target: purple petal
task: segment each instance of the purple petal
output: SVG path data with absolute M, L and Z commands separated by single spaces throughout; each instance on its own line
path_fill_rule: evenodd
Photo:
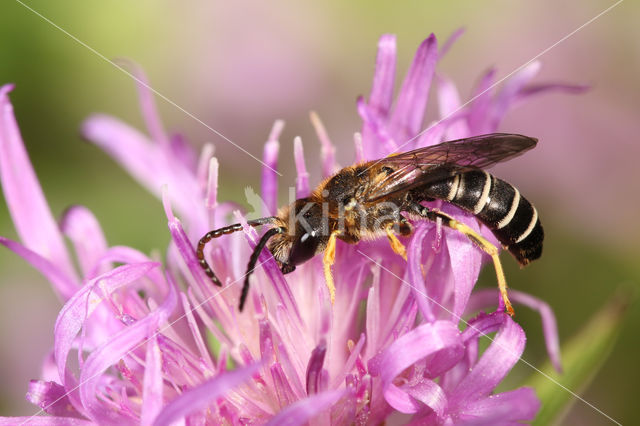
M 169 147 L 165 150 L 171 155 L 173 155 L 175 162 L 180 163 L 189 170 L 197 174 L 197 165 L 198 155 L 186 139 L 185 136 L 179 133 L 174 133 L 170 135 L 169 142 Z
M 173 424 L 183 419 L 190 414 L 204 409 L 208 406 L 214 403 L 216 399 L 224 395 L 236 387 L 251 379 L 252 375 L 259 370 L 261 364 L 255 364 L 218 375 L 196 387 L 183 392 L 181 395 L 170 402 L 155 419 L 154 426 L 160 426 Z
M 300 137 L 296 137 L 294 140 L 294 158 L 297 172 L 296 183 L 296 195 L 297 199 L 307 197 L 309 194 L 309 174 L 307 171 L 305 163 L 302 141 Z
M 502 88 L 495 98 L 494 102 L 493 111 L 490 118 L 491 131 L 495 131 L 506 114 L 508 110 L 517 99 L 519 93 L 540 70 L 540 63 L 536 61 L 529 64 L 521 69 L 505 82 Z
M 386 119 L 378 114 L 372 109 L 367 104 L 361 96 L 357 100 L 357 110 L 363 121 L 363 131 L 365 136 L 367 152 L 366 157 L 373 159 L 388 155 L 396 150 L 398 146 L 389 132 L 386 126 Z
M 295 394 L 287 377 L 280 363 L 274 363 L 270 368 L 270 372 L 272 377 L 276 395 L 280 406 L 280 408 L 286 407 L 298 399 Z
M 519 291 L 511 290 L 509 294 L 512 300 L 517 303 L 527 306 L 539 312 L 542 322 L 543 333 L 545 340 L 548 355 L 555 369 L 560 373 L 562 372 L 562 365 L 560 357 L 560 349 L 557 325 L 554 313 L 548 304 L 537 298 Z
M 9 426 L 22 425 L 26 424 L 36 426 L 89 426 L 97 424 L 90 421 L 75 418 L 43 416 L 33 416 L 29 417 L 25 416 L 26 417 L 0 417 L 0 426 Z
M 419 47 L 413 62 L 404 81 L 396 102 L 392 116 L 391 121 L 392 134 L 408 139 L 416 135 L 420 129 L 423 120 L 430 87 L 438 56 L 437 43 L 436 37 L 432 34 Z
M 323 177 L 328 177 L 334 174 L 336 171 L 337 166 L 335 160 L 335 147 L 332 143 L 322 122 L 317 114 L 313 110 L 310 114 L 310 119 L 321 144 L 321 157 Z
M 442 118 L 429 124 L 424 130 L 419 133 L 419 137 L 415 138 L 411 143 L 406 144 L 403 150 L 408 149 L 412 149 L 418 147 L 425 147 L 438 144 L 445 140 L 444 134 L 447 132 L 449 128 L 457 125 L 458 123 L 467 119 L 468 113 L 466 109 L 463 108 L 445 118 Z
M 512 424 L 514 423 L 519 424 L 524 421 L 532 421 L 535 417 L 540 407 L 540 402 L 536 396 L 535 392 L 532 388 L 524 387 L 512 391 L 496 394 L 470 403 L 466 407 L 457 417 L 457 424 L 464 425 L 492 424 L 493 425 Z
M 47 381 L 53 381 L 57 383 L 61 382 L 58 372 L 57 365 L 55 361 L 53 347 L 45 357 L 42 364 L 40 376 L 42 380 Z
M 547 352 L 550 359 L 555 368 L 558 372 L 562 372 L 558 332 L 556 320 L 552 310 L 548 304 L 538 298 L 522 292 L 510 289 L 509 294 L 511 301 L 515 303 L 524 305 L 536 311 L 540 314 Z M 494 306 L 495 302 L 498 298 L 497 290 L 485 289 L 474 293 L 467 307 L 467 313 L 472 313 L 488 307 Z
M 380 295 L 379 286 L 381 274 L 380 273 L 380 266 L 376 264 L 372 266 L 373 277 L 372 280 L 373 281 L 366 298 L 365 326 L 365 330 L 368 340 L 368 350 L 370 357 L 376 354 L 375 348 L 379 348 L 378 340 L 381 338 L 380 333 L 381 324 L 380 311 Z
M 414 297 L 422 314 L 425 319 L 430 322 L 434 321 L 436 317 L 432 311 L 423 273 L 423 255 L 424 243 L 429 227 L 424 226 L 417 226 L 408 248 L 408 271 Z
M 65 235 L 70 238 L 74 246 L 78 262 L 85 277 L 91 272 L 107 249 L 107 243 L 101 228 L 97 220 L 90 210 L 82 206 L 73 206 L 67 210 L 61 221 L 61 228 Z
M 124 60 L 124 63 L 131 69 L 136 85 L 141 112 L 151 139 L 165 146 L 170 142 L 165 131 L 158 113 L 149 81 L 143 69 L 137 64 L 131 61 Z
M 358 341 L 352 349 L 350 349 L 350 353 L 349 357 L 342 368 L 340 372 L 333 377 L 331 387 L 332 388 L 338 387 L 340 383 L 344 382 L 346 377 L 353 369 L 359 357 L 366 340 L 365 333 L 361 333 L 361 335 Z
M 67 300 L 73 296 L 79 288 L 74 280 L 68 276 L 66 273 L 59 269 L 57 264 L 52 263 L 51 261 L 28 249 L 19 243 L 0 236 L 0 243 L 21 257 L 29 263 L 42 274 L 43 274 L 62 298 L 63 300 Z
M 410 297 L 410 290 L 405 286 L 403 286 L 400 291 L 393 307 L 389 314 L 389 330 L 387 338 L 384 342 L 385 346 L 395 340 L 399 336 L 404 334 L 413 328 L 415 324 L 415 319 L 418 312 L 418 307 L 414 297 Z
M 218 180 L 219 169 L 219 165 L 218 161 L 216 157 L 212 157 L 209 162 L 208 168 L 205 204 L 208 210 L 214 210 L 217 206 Z
M 182 305 L 182 309 L 184 313 L 193 339 L 198 348 L 202 362 L 211 370 L 215 370 L 214 364 L 208 349 L 205 343 L 194 314 L 195 308 L 192 308 L 189 302 L 187 295 L 181 292 L 180 297 Z
M 396 389 L 397 391 L 404 392 L 416 401 L 420 401 L 424 406 L 428 407 L 435 413 L 437 417 L 442 418 L 446 412 L 447 404 L 447 397 L 443 389 L 438 384 L 431 380 L 427 379 L 421 379 L 418 383 L 409 385 L 404 385 Z M 423 408 L 416 404 L 417 409 Z M 403 397 L 403 395 L 399 395 L 398 396 Z
M 460 108 L 460 97 L 457 89 L 452 81 L 444 75 L 438 74 L 436 80 L 438 84 L 438 103 L 441 117 L 445 118 L 456 111 Z
M 440 49 L 439 56 L 439 58 L 441 58 L 448 53 L 448 52 L 453 45 L 465 32 L 465 28 L 459 28 L 453 32 L 445 42 Z
M 307 395 L 317 394 L 320 390 L 320 385 L 319 385 L 325 357 L 327 350 L 326 342 L 322 340 L 317 347 L 313 349 L 306 371 L 306 385 Z
M 157 181 L 160 170 L 160 150 L 141 132 L 117 119 L 106 115 L 98 114 L 90 117 L 84 122 L 81 130 L 84 137 L 101 147 L 111 155 L 131 173 L 134 177 L 145 185 L 153 192 L 157 194 L 161 191 Z
M 80 378 L 79 392 L 81 400 L 90 417 L 99 422 L 114 422 L 121 421 L 127 418 L 125 414 L 115 412 L 109 407 L 100 402 L 98 388 L 102 374 L 108 368 L 116 364 L 134 350 L 141 347 L 158 328 L 165 323 L 177 305 L 177 293 L 175 286 L 171 285 L 169 294 L 160 306 L 145 317 L 118 332 L 110 339 L 90 354 L 83 366 Z
M 178 162 L 174 161 L 174 155 L 157 144 L 151 143 L 146 136 L 130 126 L 114 118 L 103 115 L 94 115 L 85 121 L 82 129 L 83 135 L 107 152 L 135 178 L 160 199 L 162 185 L 168 185 L 172 201 L 178 208 L 182 217 L 186 219 L 194 230 L 198 233 L 198 227 L 203 229 L 207 227 L 205 211 L 202 207 L 202 193 L 195 174 Z
M 78 279 L 64 243 L 63 237 L 53 217 L 26 152 L 8 95 L 13 88 L 13 84 L 0 87 L 0 176 L 7 205 L 17 232 L 25 247 L 45 258 L 55 265 L 76 283 Z
M 275 353 L 273 343 L 273 334 L 271 330 L 271 326 L 269 322 L 265 319 L 261 319 L 259 322 L 259 334 L 260 354 L 260 358 L 264 364 L 270 364 L 274 362 Z
M 65 388 L 61 385 L 54 382 L 49 382 L 38 380 L 30 380 L 29 389 L 26 395 L 26 399 L 33 404 L 39 407 L 48 414 L 58 416 L 66 416 L 79 418 L 82 416 L 75 409 L 69 400 Z
M 453 312 L 454 320 L 458 321 L 463 314 L 471 292 L 478 278 L 482 263 L 483 252 L 477 247 L 465 236 L 462 233 L 449 229 L 444 230 L 451 263 L 451 267 L 454 272 L 454 299 Z M 469 226 L 477 232 L 480 230 L 474 217 L 467 215 L 462 216 L 457 208 L 445 206 L 442 210 L 450 214 L 455 214 L 458 220 Z
M 150 425 L 162 409 L 163 403 L 163 388 L 162 365 L 162 354 L 159 347 L 156 334 L 154 333 L 147 342 L 143 385 L 142 404 L 140 419 L 140 425 Z
M 480 82 L 474 91 L 473 101 L 469 107 L 468 122 L 468 126 L 472 134 L 481 134 L 488 133 L 490 130 L 489 116 L 490 112 L 492 95 L 491 88 L 493 87 L 496 73 L 496 69 L 489 69 L 483 76 L 480 81 Z
M 386 129 L 386 124 L 388 120 L 393 98 L 396 68 L 396 35 L 386 34 L 380 37 L 372 87 L 368 102 L 361 97 L 358 98 L 357 107 L 359 113 L 363 120 L 362 135 L 367 154 L 363 158 L 372 159 L 381 157 L 393 151 L 396 147 Z
M 368 100 L 367 105 L 374 110 L 376 114 L 382 117 L 386 117 L 392 105 L 395 78 L 396 58 L 396 37 L 392 34 L 385 34 L 380 37 L 378 44 L 378 50 L 371 92 Z
M 300 399 L 306 397 L 307 395 L 302 382 L 301 377 L 304 370 L 304 365 L 300 365 L 298 370 L 292 361 L 283 343 L 279 343 L 278 349 L 280 364 L 288 381 L 288 383 L 295 395 L 295 399 Z
M 306 424 L 323 411 L 329 408 L 341 398 L 346 390 L 335 390 L 317 394 L 298 401 L 282 410 L 266 424 L 269 426 L 294 426 Z
M 591 89 L 590 85 L 578 85 L 563 83 L 544 83 L 542 84 L 533 84 L 523 87 L 519 92 L 519 99 L 527 98 L 527 97 L 550 91 L 558 91 L 573 94 L 581 94 Z
M 439 365 L 433 365 L 436 369 L 441 370 L 451 367 L 463 357 L 464 349 L 456 324 L 448 321 L 437 321 L 433 323 L 427 323 L 417 327 L 394 341 L 389 347 L 369 361 L 368 366 L 370 373 L 381 377 L 384 396 L 387 402 L 396 410 L 406 413 L 415 413 L 423 407 L 404 390 L 393 384 L 393 380 L 406 369 L 427 356 L 436 354 L 441 351 L 445 355 L 437 357 Z M 441 401 L 434 397 L 433 401 Z
M 465 331 L 465 335 L 490 332 L 485 327 L 492 327 L 496 324 L 500 324 L 499 328 L 490 345 L 485 351 L 480 359 L 467 375 L 460 382 L 453 392 L 450 401 L 450 410 L 463 410 L 468 402 L 487 396 L 498 385 L 519 359 L 524 349 L 526 338 L 522 328 L 506 314 L 501 312 L 497 312 L 491 315 L 483 317 L 478 321 L 470 321 L 469 328 Z
M 274 124 L 268 139 L 264 147 L 263 161 L 265 164 L 262 170 L 262 187 L 261 194 L 268 211 L 262 212 L 265 217 L 274 215 L 278 207 L 277 194 L 278 196 L 278 175 L 276 171 L 278 167 L 278 160 L 279 144 L 278 140 L 284 126 L 284 122 L 278 119 Z
M 64 305 L 58 317 L 54 328 L 55 342 L 55 357 L 58 363 L 58 371 L 66 387 L 70 386 L 67 380 L 74 379 L 67 374 L 67 367 L 66 363 L 69 352 L 84 323 L 103 301 L 102 291 L 109 293 L 122 286 L 127 285 L 146 275 L 153 268 L 159 267 L 158 263 L 151 262 L 145 263 L 121 266 L 89 281 Z M 100 292 L 96 286 L 100 282 Z
M 168 220 L 168 225 L 172 240 L 176 251 L 182 260 L 186 269 L 184 273 L 192 278 L 190 281 L 192 290 L 193 289 L 211 304 L 217 304 L 221 303 L 219 298 L 214 296 L 213 292 L 219 293 L 225 290 L 217 290 L 218 288 L 212 285 L 210 278 L 206 275 L 198 259 L 193 245 L 183 229 L 179 220 L 174 216 L 168 195 L 164 192 L 162 197 L 164 210 Z
M 354 134 L 354 145 L 355 157 L 354 164 L 360 164 L 365 162 L 366 160 L 363 147 L 363 139 L 361 134 L 357 132 L 355 133 Z
M 440 76 L 437 78 L 438 86 L 438 99 L 440 111 L 440 116 L 444 119 L 451 117 L 461 109 L 460 99 L 457 89 L 451 80 L 444 76 Z M 469 130 L 465 121 L 461 120 L 458 120 L 451 123 L 448 127 L 445 133 L 445 139 L 450 140 L 455 140 L 464 138 L 470 136 Z
M 98 260 L 94 269 L 87 274 L 86 280 L 95 278 L 98 275 L 113 269 L 112 263 L 131 264 L 135 264 L 153 262 L 149 257 L 137 250 L 124 246 L 114 246 L 109 248 Z M 147 276 L 153 283 L 153 289 L 159 294 L 164 294 L 168 289 L 163 273 L 160 269 L 155 269 L 148 272 Z
M 451 259 L 449 253 L 449 243 L 447 239 L 442 237 L 442 229 L 438 229 L 438 225 L 435 226 L 431 225 L 431 229 L 424 243 L 428 243 L 429 251 L 425 264 L 426 276 L 426 290 L 429 297 L 430 306 L 435 318 L 450 318 L 455 322 L 459 321 L 459 318 L 452 314 L 453 310 L 452 306 L 455 300 L 455 274 L 458 272 L 453 269 Z M 431 262 L 429 269 L 426 269 Z
M 198 158 L 196 169 L 196 173 L 197 179 L 201 188 L 206 188 L 209 176 L 210 166 L 211 159 L 213 158 L 215 151 L 215 146 L 211 143 L 205 143 L 202 148 L 200 154 Z

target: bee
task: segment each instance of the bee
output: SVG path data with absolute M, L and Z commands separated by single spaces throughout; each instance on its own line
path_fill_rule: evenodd
M 249 276 L 253 273 L 261 251 L 267 246 L 284 275 L 293 271 L 297 266 L 323 252 L 324 275 L 333 302 L 336 295 L 331 269 L 335 259 L 336 239 L 352 244 L 386 236 L 395 252 L 406 259 L 406 249 L 397 236 L 409 236 L 413 230 L 412 220 L 440 221 L 443 225 L 461 232 L 492 258 L 500 292 L 507 312 L 513 316 L 513 309 L 507 295 L 507 285 L 496 247 L 472 229 L 439 210 L 423 206 L 423 202 L 443 200 L 472 214 L 491 231 L 504 248 L 510 252 L 522 267 L 541 256 L 544 233 L 536 208 L 512 185 L 483 170 L 497 163 L 511 159 L 534 147 L 538 139 L 516 134 L 495 133 L 446 142 L 406 152 L 391 155 L 381 159 L 344 168 L 322 182 L 310 195 L 280 209 L 276 215 L 247 222 L 252 227 L 269 225 L 270 229 L 261 237 L 250 258 L 240 299 L 239 310 L 243 309 L 249 291 Z M 197 256 L 205 272 L 217 286 L 222 285 L 204 258 L 204 247 L 212 239 L 241 230 L 242 224 L 235 224 L 206 233 L 198 243 Z

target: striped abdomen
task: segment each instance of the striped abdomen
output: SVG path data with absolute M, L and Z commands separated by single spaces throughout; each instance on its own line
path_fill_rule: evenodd
M 415 191 L 426 197 L 441 199 L 472 213 L 483 223 L 491 229 L 493 233 L 506 249 L 510 251 L 521 265 L 525 265 L 541 256 L 544 233 L 536 209 L 528 200 L 521 196 L 518 190 L 510 184 L 482 170 L 475 170 L 458 174 L 448 179 L 424 186 Z

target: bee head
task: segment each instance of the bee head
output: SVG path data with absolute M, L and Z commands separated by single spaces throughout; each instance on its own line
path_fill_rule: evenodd
M 294 266 L 304 263 L 324 248 L 328 239 L 328 228 L 327 219 L 323 213 L 322 205 L 305 198 L 296 201 L 290 211 L 289 224 L 289 237 L 291 244 L 287 263 Z

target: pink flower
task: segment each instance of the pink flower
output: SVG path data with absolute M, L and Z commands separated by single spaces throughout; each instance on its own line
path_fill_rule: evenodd
M 262 252 L 244 313 L 236 310 L 246 266 L 258 235 L 253 228 L 212 241 L 205 254 L 224 286 L 215 287 L 201 269 L 193 247 L 205 232 L 228 224 L 231 215 L 247 225 L 233 204 L 217 200 L 218 167 L 232 167 L 212 157 L 212 148 L 206 145 L 199 157 L 179 138 L 165 134 L 149 93 L 141 83 L 139 89 L 149 136 L 110 116 L 95 115 L 83 125 L 83 134 L 114 157 L 141 183 L 163 200 L 172 241 L 163 264 L 129 247 L 108 247 L 95 217 L 84 207 L 70 207 L 58 226 L 53 219 L 25 151 L 8 98 L 11 85 L 0 89 L 0 171 L 4 191 L 21 243 L 2 238 L 0 242 L 32 264 L 49 279 L 64 303 L 55 326 L 55 346 L 44 364 L 42 378 L 31 382 L 27 398 L 52 417 L 4 419 L 0 423 L 17 421 L 87 424 L 167 424 L 182 419 L 196 423 L 343 424 L 380 423 L 397 410 L 420 424 L 510 424 L 533 419 L 540 405 L 532 389 L 522 388 L 497 394 L 493 391 L 518 360 L 526 343 L 522 328 L 502 311 L 475 314 L 499 300 L 495 290 L 471 293 L 485 257 L 462 235 L 428 222 L 419 222 L 408 244 L 408 263 L 392 252 L 386 240 L 352 245 L 338 243 L 334 273 L 337 289 L 336 303 L 331 305 L 323 276 L 321 259 L 315 257 L 285 277 L 268 251 Z M 395 37 L 386 35 L 381 38 L 371 96 L 357 102 L 363 121 L 362 136 L 356 135 L 357 160 L 380 158 L 397 149 L 405 150 L 495 130 L 510 106 L 534 93 L 527 85 L 537 70 L 535 63 L 511 78 L 496 95 L 489 89 L 494 73 L 483 76 L 474 101 L 462 108 L 455 86 L 444 76 L 436 75 L 442 120 L 421 133 L 427 100 L 439 53 L 434 35 L 422 43 L 394 104 Z M 278 188 L 275 171 L 282 123 L 277 122 L 265 146 L 262 198 L 273 212 Z M 512 290 L 511 299 L 541 311 L 550 357 L 560 367 L 555 321 L 546 303 Z M 322 145 L 324 175 L 336 172 L 335 150 L 318 120 L 314 119 Z M 310 193 L 301 142 L 296 140 L 297 198 Z M 441 209 L 492 240 L 490 232 L 480 228 L 473 217 L 452 206 L 439 204 Z M 489 348 L 479 354 L 478 338 L 496 331 Z M 72 252 L 64 244 L 65 235 L 72 243 Z

